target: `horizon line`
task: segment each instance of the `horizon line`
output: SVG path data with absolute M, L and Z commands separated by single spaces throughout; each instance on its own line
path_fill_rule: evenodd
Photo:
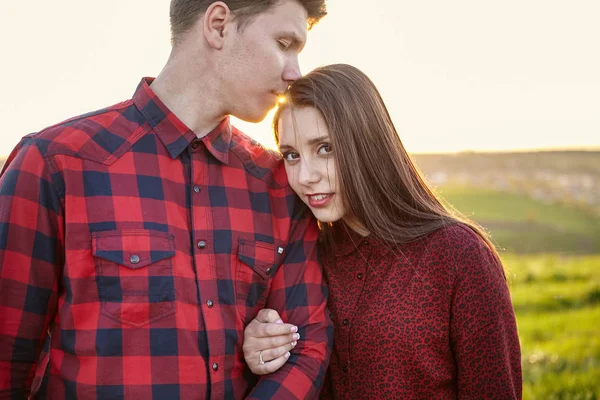
M 536 148 L 496 149 L 498 150 L 481 149 L 467 149 L 448 151 L 418 151 L 412 152 L 408 151 L 409 154 L 414 155 L 445 155 L 468 154 L 475 154 L 479 153 L 488 154 L 503 154 L 526 153 L 540 153 L 563 152 L 588 152 L 592 153 L 596 152 L 600 152 L 600 146 L 589 146 L 579 147 L 575 146 L 573 147 L 558 147 Z M 0 160 L 5 160 L 10 154 L 0 154 Z

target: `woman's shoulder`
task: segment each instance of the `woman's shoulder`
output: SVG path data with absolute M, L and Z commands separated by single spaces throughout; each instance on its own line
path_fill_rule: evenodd
M 425 239 L 428 245 L 438 244 L 442 246 L 449 246 L 456 249 L 467 248 L 477 248 L 481 246 L 486 247 L 486 243 L 477 231 L 473 228 L 465 223 L 456 221 L 448 224 L 430 233 Z
M 455 272 L 460 273 L 461 270 L 493 265 L 499 266 L 500 264 L 495 252 L 484 238 L 472 227 L 464 223 L 455 222 L 438 229 L 427 236 L 424 240 L 424 244 L 426 249 L 425 254 L 431 260 L 435 260 L 449 266 L 454 267 Z

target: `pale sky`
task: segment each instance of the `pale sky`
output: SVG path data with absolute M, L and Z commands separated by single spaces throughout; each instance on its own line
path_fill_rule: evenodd
M 341 62 L 352 64 L 366 72 L 379 88 L 408 152 L 444 152 L 470 150 L 501 150 L 543 148 L 600 148 L 600 0 L 453 0 L 328 0 L 329 14 L 309 33 L 309 41 L 300 59 L 303 73 L 319 65 Z M 0 75 L 1 79 L 0 114 L 1 122 L 0 155 L 7 154 L 22 136 L 76 115 L 116 103 L 131 97 L 141 77 L 158 75 L 169 54 L 168 0 L 57 0 L 53 1 L 31 0 L 27 1 L 1 1 L 0 6 Z M 268 146 L 274 146 L 268 117 L 260 124 L 235 123 L 238 127 Z

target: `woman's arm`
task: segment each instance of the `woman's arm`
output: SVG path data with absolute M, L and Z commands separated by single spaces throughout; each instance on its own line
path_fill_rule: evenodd
M 463 253 L 457 258 L 452 306 L 451 333 L 452 345 L 457 367 L 457 386 L 459 399 L 497 398 L 502 399 L 520 399 L 522 395 L 521 354 L 515 316 L 504 272 L 501 263 L 483 243 L 479 238 L 468 241 L 467 245 L 459 251 Z

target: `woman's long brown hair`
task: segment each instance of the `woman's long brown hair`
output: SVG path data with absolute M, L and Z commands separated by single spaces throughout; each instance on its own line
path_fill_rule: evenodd
M 372 234 L 390 244 L 401 244 L 415 241 L 448 224 L 461 223 L 472 229 L 485 243 L 498 260 L 498 255 L 488 236 L 480 227 L 440 201 L 427 185 L 405 149 L 379 92 L 371 80 L 357 68 L 344 64 L 335 64 L 317 68 L 295 82 L 287 92 L 285 102 L 281 104 L 275 114 L 273 125 L 276 141 L 279 142 L 278 122 L 282 111 L 289 107 L 314 107 L 322 114 L 327 125 L 336 164 L 338 180 L 341 187 L 343 205 L 349 214 L 356 218 Z M 320 224 L 326 251 L 330 251 L 333 244 L 331 224 Z

